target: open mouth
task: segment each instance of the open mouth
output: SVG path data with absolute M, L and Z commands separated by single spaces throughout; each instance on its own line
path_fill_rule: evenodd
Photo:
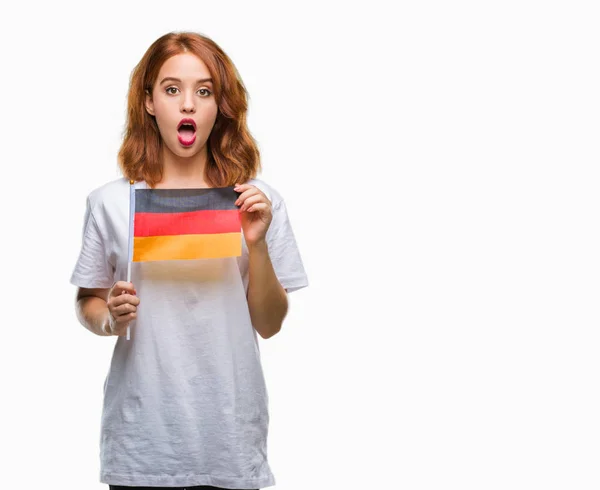
M 190 119 L 184 119 L 179 123 L 178 130 L 178 138 L 181 144 L 185 146 L 190 146 L 194 143 L 196 135 L 196 129 L 195 122 Z

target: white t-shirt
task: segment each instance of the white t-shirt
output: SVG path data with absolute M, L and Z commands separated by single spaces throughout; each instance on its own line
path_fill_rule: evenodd
M 105 380 L 100 443 L 100 482 L 113 485 L 138 486 L 185 486 L 208 485 L 225 488 L 254 489 L 276 485 L 267 459 L 268 395 L 262 370 L 257 332 L 252 326 L 246 296 L 248 289 L 248 250 L 242 233 L 242 256 L 214 259 L 131 262 L 131 279 L 140 300 L 137 319 L 130 324 L 130 341 L 124 336 L 117 336 L 109 371 Z M 118 280 L 127 281 L 130 183 L 124 177 L 93 190 L 87 198 L 81 251 L 71 277 L 71 284 L 85 288 L 110 288 Z M 309 285 L 283 199 L 277 191 L 260 179 L 252 179 L 245 183 L 257 186 L 272 202 L 273 218 L 266 235 L 269 255 L 278 279 L 288 293 Z M 149 188 L 144 181 L 133 184 L 137 188 Z

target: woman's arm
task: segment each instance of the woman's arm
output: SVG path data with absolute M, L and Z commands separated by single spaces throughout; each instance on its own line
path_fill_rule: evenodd
M 269 338 L 279 332 L 288 309 L 288 302 L 286 290 L 281 285 L 274 271 L 268 252 L 268 248 L 265 240 L 249 247 L 249 280 L 247 297 L 252 323 L 257 332 L 265 339 Z
M 111 336 L 104 328 L 108 325 L 108 316 L 109 312 L 107 304 L 107 300 L 110 288 L 83 288 L 79 287 L 77 292 L 76 301 L 76 311 L 77 317 L 81 324 L 94 333 L 100 336 Z

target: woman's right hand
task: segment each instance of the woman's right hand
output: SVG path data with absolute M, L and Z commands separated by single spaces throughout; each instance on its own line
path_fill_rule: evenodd
M 141 300 L 136 296 L 136 292 L 133 283 L 122 281 L 117 281 L 109 291 L 107 300 L 107 304 L 109 312 L 106 330 L 111 335 L 123 336 L 126 335 L 128 324 L 137 317 L 137 307 Z

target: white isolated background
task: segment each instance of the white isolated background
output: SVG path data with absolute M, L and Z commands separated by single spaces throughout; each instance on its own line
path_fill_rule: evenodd
M 103 3 L 29 2 L 4 4 L 0 17 L 2 137 L 2 249 L 1 436 L 3 488 L 99 489 L 99 436 L 103 384 L 116 338 L 96 337 L 77 322 L 70 276 L 79 252 L 86 195 L 93 189 L 119 176 L 116 160 L 123 130 L 129 75 L 149 45 L 165 32 L 191 30 L 211 36 L 233 59 L 250 94 L 249 126 L 262 152 L 265 179 L 284 196 L 311 286 L 290 295 L 290 310 L 280 334 L 260 344 L 270 400 L 269 460 L 280 490 L 385 488 L 414 490 L 599 489 L 600 429 L 598 299 L 600 294 L 599 173 L 600 17 L 595 1 L 459 2 L 125 2 Z

